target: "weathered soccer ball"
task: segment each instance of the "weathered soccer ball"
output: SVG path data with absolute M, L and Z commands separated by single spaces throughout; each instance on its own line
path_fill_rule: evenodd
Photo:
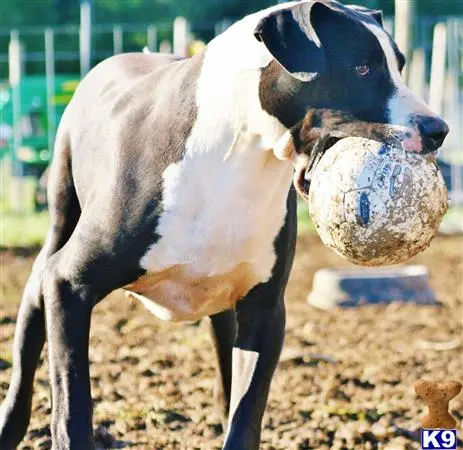
M 325 153 L 313 171 L 309 195 L 309 209 L 323 243 L 351 262 L 359 265 L 372 266 L 396 264 L 405 261 L 428 247 L 431 240 L 437 232 L 441 220 L 448 207 L 448 194 L 441 174 L 432 156 L 423 156 L 388 146 L 368 139 L 351 137 L 339 141 Z

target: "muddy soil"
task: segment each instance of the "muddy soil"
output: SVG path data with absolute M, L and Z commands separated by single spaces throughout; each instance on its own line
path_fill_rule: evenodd
M 273 382 L 262 432 L 262 449 L 419 449 L 419 418 L 426 408 L 413 391 L 413 383 L 420 378 L 463 380 L 463 341 L 462 337 L 463 305 L 463 237 L 437 237 L 429 250 L 412 260 L 429 266 L 432 284 L 441 306 L 421 306 L 400 304 L 320 311 L 305 303 L 313 275 L 321 267 L 346 265 L 341 259 L 323 246 L 315 234 L 304 234 L 299 238 L 297 255 L 286 297 L 288 314 L 285 348 Z M 114 293 L 96 307 L 93 318 L 90 354 L 95 429 L 99 448 L 168 449 L 219 449 L 222 441 L 220 421 L 215 412 L 212 394 L 215 364 L 206 320 L 192 324 L 173 324 L 160 322 L 135 301 L 129 302 L 119 293 Z M 1 252 L 0 371 L 0 399 L 5 395 L 11 372 L 11 349 L 17 309 L 22 289 L 33 260 L 33 255 Z M 50 396 L 45 352 L 36 376 L 32 418 L 28 434 L 20 449 L 49 449 Z M 461 426 L 463 415 L 463 394 L 451 403 L 451 410 Z

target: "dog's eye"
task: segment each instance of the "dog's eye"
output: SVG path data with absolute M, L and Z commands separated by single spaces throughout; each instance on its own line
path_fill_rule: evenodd
M 370 67 L 367 65 L 360 65 L 355 67 L 356 72 L 361 76 L 363 76 L 367 75 L 370 71 Z

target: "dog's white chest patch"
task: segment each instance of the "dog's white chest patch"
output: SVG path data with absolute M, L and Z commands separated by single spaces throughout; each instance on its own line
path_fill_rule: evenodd
M 291 162 L 277 160 L 269 148 L 286 130 L 276 119 L 262 110 L 259 98 L 260 69 L 271 61 L 271 55 L 254 38 L 253 31 L 260 17 L 253 16 L 246 21 L 239 22 L 208 44 L 196 90 L 197 117 L 185 145 L 185 153 L 182 160 L 169 166 L 163 173 L 162 213 L 155 231 L 161 237 L 147 251 L 139 263 L 148 274 L 127 288 L 153 312 L 163 319 L 176 320 L 194 319 L 230 308 L 254 286 L 269 279 L 276 259 L 274 241 L 283 225 L 286 213 L 286 201 L 292 178 L 293 168 Z
M 156 231 L 160 238 L 146 253 L 140 262 L 147 274 L 126 288 L 156 315 L 165 320 L 192 320 L 230 308 L 255 285 L 269 278 L 276 259 L 274 241 L 284 222 L 286 211 L 286 199 L 292 176 L 292 165 L 276 159 L 271 151 L 263 151 L 253 147 L 246 137 L 241 136 L 229 145 L 230 150 L 228 156 L 218 152 L 187 154 L 183 160 L 168 167 L 164 174 L 163 209 Z

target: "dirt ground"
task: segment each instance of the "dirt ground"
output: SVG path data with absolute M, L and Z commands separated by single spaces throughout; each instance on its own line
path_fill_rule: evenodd
M 437 237 L 429 250 L 412 260 L 429 266 L 432 284 L 441 306 L 422 306 L 398 304 L 326 311 L 317 310 L 305 303 L 314 272 L 319 268 L 344 264 L 340 258 L 323 246 L 315 234 L 304 234 L 299 238 L 297 255 L 286 297 L 288 316 L 284 354 L 273 381 L 262 433 L 262 449 L 419 449 L 419 417 L 424 413 L 424 405 L 414 394 L 413 383 L 420 378 L 463 380 L 463 356 L 462 327 L 463 315 L 463 237 Z M 97 307 L 93 316 L 90 354 L 95 426 L 99 448 L 168 449 L 220 449 L 222 437 L 211 394 L 214 378 L 214 361 L 207 320 L 193 324 L 172 324 L 160 322 L 137 303 L 127 301 L 116 292 Z M 11 346 L 20 295 L 33 258 L 9 251 L 1 253 L 0 370 L 0 399 L 5 395 L 11 371 Z M 36 377 L 32 421 L 22 449 L 49 449 L 50 397 L 45 353 Z M 450 406 L 461 427 L 463 416 L 463 393 Z

